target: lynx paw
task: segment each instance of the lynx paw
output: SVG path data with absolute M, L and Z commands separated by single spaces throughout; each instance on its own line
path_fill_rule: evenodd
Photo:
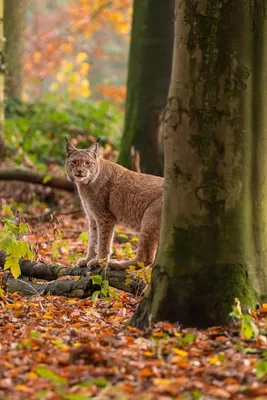
M 88 267 L 92 270 L 96 269 L 101 266 L 98 259 L 96 258 L 91 259 L 88 263 L 87 261 L 87 267 Z
M 79 267 L 86 267 L 88 262 L 89 261 L 85 258 L 80 258 L 82 259 L 78 259 L 77 264 Z
M 129 263 L 127 262 L 118 262 L 118 261 L 114 259 L 115 260 L 110 260 L 108 264 L 108 266 L 110 269 L 125 270 L 129 267 Z

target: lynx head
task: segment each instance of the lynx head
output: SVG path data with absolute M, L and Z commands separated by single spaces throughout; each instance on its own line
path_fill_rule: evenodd
M 87 149 L 77 149 L 71 142 L 66 139 L 67 143 L 67 149 L 66 170 L 67 178 L 75 183 L 78 183 L 86 185 L 91 182 L 94 182 L 97 177 L 99 173 L 99 163 L 98 146 L 98 142 L 94 143 Z

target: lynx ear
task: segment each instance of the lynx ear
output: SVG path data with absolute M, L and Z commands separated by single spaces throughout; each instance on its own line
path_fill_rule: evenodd
M 88 150 L 89 152 L 94 154 L 95 156 L 98 152 L 99 147 L 98 143 L 100 139 L 96 139 L 98 140 L 90 146 Z
M 65 137 L 65 138 L 67 145 L 66 144 L 67 155 L 69 156 L 72 151 L 77 150 L 75 146 Z

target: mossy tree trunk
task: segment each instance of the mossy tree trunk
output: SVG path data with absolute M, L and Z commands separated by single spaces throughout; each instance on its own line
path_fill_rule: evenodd
M 142 328 L 152 321 L 167 320 L 198 327 L 227 323 L 235 297 L 239 299 L 244 307 L 252 307 L 258 301 L 266 299 L 267 289 L 267 117 L 266 109 L 267 99 L 267 23 L 263 3 L 246 0 L 225 1 L 221 0 L 200 0 L 196 3 L 189 0 L 177 0 L 175 16 L 175 39 L 172 74 L 167 104 L 165 122 L 165 190 L 160 243 L 158 252 L 153 268 L 151 285 L 132 320 L 132 324 Z
M 23 80 L 23 63 L 24 41 L 24 35 L 26 20 L 26 0 L 4 0 L 5 7 L 4 12 L 4 31 L 6 40 L 6 63 L 7 67 L 6 78 L 6 92 L 9 97 L 13 99 L 21 99 Z
M 0 160 L 3 158 L 4 154 L 4 97 L 5 77 L 5 69 L 4 52 L 5 48 L 4 27 L 4 0 L 0 0 Z
M 163 153 L 159 135 L 160 121 L 162 117 L 166 101 L 170 79 L 173 42 L 173 24 L 174 0 L 135 0 L 134 4 L 131 41 L 128 75 L 126 110 L 124 133 L 122 138 L 121 149 L 118 162 L 131 169 L 131 158 L 130 153 L 132 145 L 140 154 L 141 171 L 157 175 L 163 175 Z

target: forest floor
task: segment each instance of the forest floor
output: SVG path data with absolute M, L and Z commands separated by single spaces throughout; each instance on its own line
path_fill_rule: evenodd
M 0 399 L 80 400 L 133 399 L 141 400 L 194 399 L 267 399 L 267 305 L 262 306 L 250 315 L 240 316 L 241 324 L 234 324 L 230 327 L 218 326 L 205 330 L 185 329 L 178 324 L 160 323 L 142 332 L 125 324 L 137 307 L 140 297 L 116 290 L 110 298 L 102 298 L 93 302 L 91 298 L 83 299 L 34 295 L 28 299 L 8 292 L 0 301 Z M 73 207 L 73 195 L 67 195 L 61 201 L 55 217 L 42 222 L 42 216 L 49 215 L 46 204 L 30 202 L 28 206 L 16 203 L 16 207 L 30 226 L 30 232 L 25 238 L 31 245 L 36 258 L 45 262 L 56 262 L 67 266 L 75 264 L 75 260 L 85 251 L 86 243 L 86 220 L 79 209 Z M 121 228 L 117 233 L 114 245 L 118 259 L 129 256 L 136 247 L 137 237 L 129 237 Z

